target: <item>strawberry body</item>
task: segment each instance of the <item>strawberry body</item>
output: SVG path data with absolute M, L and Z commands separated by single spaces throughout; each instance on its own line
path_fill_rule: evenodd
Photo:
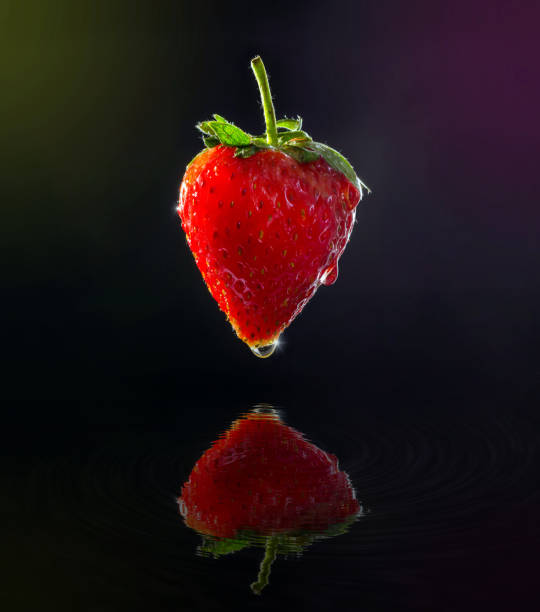
M 338 260 L 348 241 L 355 218 L 355 208 L 361 197 L 360 189 L 320 157 L 316 160 L 302 163 L 280 150 L 266 149 L 245 158 L 235 157 L 235 147 L 218 145 L 202 151 L 188 167 L 180 188 L 179 213 L 189 246 L 209 290 L 227 316 L 238 336 L 251 347 L 271 345 L 299 313 L 321 284 L 330 284 L 337 276 Z
M 235 538 L 246 532 L 261 535 L 320 533 L 357 515 L 360 508 L 347 475 L 339 470 L 337 458 L 327 453 L 305 440 L 300 433 L 284 424 L 276 414 L 260 414 L 255 412 L 235 421 L 228 432 L 203 454 L 195 465 L 189 478 L 181 490 L 180 508 L 187 525 L 201 533 L 219 538 Z

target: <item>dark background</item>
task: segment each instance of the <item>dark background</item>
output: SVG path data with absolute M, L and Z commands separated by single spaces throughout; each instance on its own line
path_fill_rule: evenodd
M 218 610 L 236 606 L 272 607 L 307 604 L 315 609 L 448 610 L 538 604 L 533 568 L 538 558 L 538 408 L 540 397 L 540 271 L 538 9 L 537 2 L 425 2 L 127 3 L 3 2 L 0 12 L 2 226 L 3 386 L 4 477 L 8 609 L 93 610 L 155 609 Z M 302 116 L 308 133 L 344 152 L 373 192 L 358 207 L 356 225 L 335 286 L 321 289 L 284 336 L 283 348 L 271 359 L 257 360 L 237 338 L 208 293 L 189 252 L 174 208 L 185 165 L 202 146 L 194 125 L 217 111 L 252 133 L 262 131 L 262 114 L 248 61 L 258 53 L 265 59 L 279 116 Z M 197 540 L 182 524 L 171 503 L 198 456 L 238 413 L 261 401 L 283 406 L 288 422 L 340 457 L 371 514 L 350 533 L 277 570 L 266 600 L 248 598 L 253 560 L 228 558 L 212 564 L 193 555 Z

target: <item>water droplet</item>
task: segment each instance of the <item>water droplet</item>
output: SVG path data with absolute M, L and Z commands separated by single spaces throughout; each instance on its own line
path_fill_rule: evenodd
M 250 347 L 254 355 L 260 358 L 266 358 L 271 356 L 274 352 L 278 344 L 277 340 L 272 343 L 267 345 L 255 347 Z
M 339 271 L 338 266 L 338 262 L 328 267 L 323 273 L 321 277 L 321 283 L 327 286 L 334 284 L 338 277 Z

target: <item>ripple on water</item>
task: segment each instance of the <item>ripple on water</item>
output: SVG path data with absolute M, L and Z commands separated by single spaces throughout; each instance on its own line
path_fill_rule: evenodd
M 308 552 L 317 556 L 357 558 L 376 567 L 432 556 L 462 554 L 467 538 L 455 536 L 472 532 L 496 511 L 503 512 L 501 505 L 523 501 L 527 493 L 537 488 L 538 435 L 504 418 L 459 418 L 446 415 L 427 419 L 372 420 L 369 427 L 353 429 L 332 419 L 318 438 L 318 445 L 342 459 L 342 468 L 348 473 L 367 514 L 345 534 L 323 547 L 317 544 Z M 117 435 L 90 452 L 82 452 L 38 466 L 26 486 L 26 508 L 37 508 L 44 539 L 48 537 L 50 554 L 95 555 L 92 548 L 111 550 L 111 556 L 136 565 L 141 579 L 161 590 L 179 589 L 178 572 L 182 571 L 198 580 L 203 580 L 208 567 L 195 556 L 197 537 L 184 526 L 176 504 L 180 489 L 196 460 L 209 445 L 192 432 L 193 441 L 186 443 L 187 437 L 180 439 L 173 433 Z M 115 570 L 110 566 L 94 569 L 107 580 Z M 443 537 L 447 545 L 440 549 L 424 546 Z M 156 547 L 164 563 L 155 567 Z M 287 421 L 294 426 L 293 414 Z

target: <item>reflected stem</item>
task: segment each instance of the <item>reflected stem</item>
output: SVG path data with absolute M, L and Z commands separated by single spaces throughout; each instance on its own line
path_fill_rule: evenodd
M 269 582 L 269 577 L 271 569 L 271 566 L 277 555 L 278 541 L 276 536 L 272 536 L 267 538 L 265 546 L 265 555 L 260 565 L 257 581 L 250 585 L 254 594 L 260 595 L 263 589 Z

